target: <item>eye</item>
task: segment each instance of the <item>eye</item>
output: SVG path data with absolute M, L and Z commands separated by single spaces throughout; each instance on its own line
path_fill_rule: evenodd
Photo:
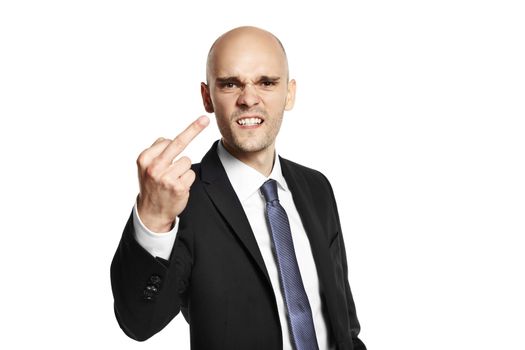
M 268 80 L 265 80 L 261 81 L 261 86 L 263 86 L 265 88 L 270 88 L 275 86 L 278 84 L 274 81 Z
M 222 79 L 218 81 L 217 84 L 220 89 L 227 90 L 233 90 L 239 87 L 239 83 L 236 81 L 232 79 L 226 79 L 222 80 Z

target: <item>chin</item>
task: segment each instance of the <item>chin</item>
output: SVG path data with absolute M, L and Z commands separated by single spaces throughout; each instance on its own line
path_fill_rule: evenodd
M 249 153 L 258 152 L 264 150 L 270 146 L 271 144 L 272 143 L 266 140 L 247 140 L 243 141 L 239 140 L 234 140 L 233 144 L 236 149 L 241 152 L 245 153 Z

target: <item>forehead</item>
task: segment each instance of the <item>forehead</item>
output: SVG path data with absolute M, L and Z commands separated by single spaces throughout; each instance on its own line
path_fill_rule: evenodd
M 279 43 L 272 37 L 253 37 L 245 36 L 238 38 L 227 38 L 217 43 L 210 56 L 209 71 L 211 77 L 226 76 L 234 76 L 243 79 L 249 79 L 264 76 L 286 76 L 288 68 L 285 55 Z

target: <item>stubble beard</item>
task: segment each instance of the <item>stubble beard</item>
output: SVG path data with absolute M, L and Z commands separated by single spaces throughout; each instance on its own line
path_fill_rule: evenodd
M 239 132 L 234 132 L 235 125 L 222 125 L 222 123 L 218 123 L 218 126 L 224 141 L 236 152 L 247 153 L 259 152 L 264 150 L 273 145 L 281 126 L 284 112 L 279 116 L 275 117 L 271 117 L 266 113 L 261 111 L 257 111 L 263 115 L 265 119 L 262 126 L 265 130 L 253 130 L 253 134 L 257 133 L 257 136 L 245 135 L 251 132 L 249 130 L 243 131 L 244 135 L 241 137 Z M 230 120 L 234 120 L 238 118 L 238 113 L 236 113 L 231 116 Z

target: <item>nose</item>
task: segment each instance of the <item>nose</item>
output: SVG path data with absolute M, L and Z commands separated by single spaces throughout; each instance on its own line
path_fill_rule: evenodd
M 246 84 L 243 88 L 238 98 L 237 103 L 240 106 L 251 107 L 257 105 L 260 101 L 260 97 L 256 88 L 253 84 Z

